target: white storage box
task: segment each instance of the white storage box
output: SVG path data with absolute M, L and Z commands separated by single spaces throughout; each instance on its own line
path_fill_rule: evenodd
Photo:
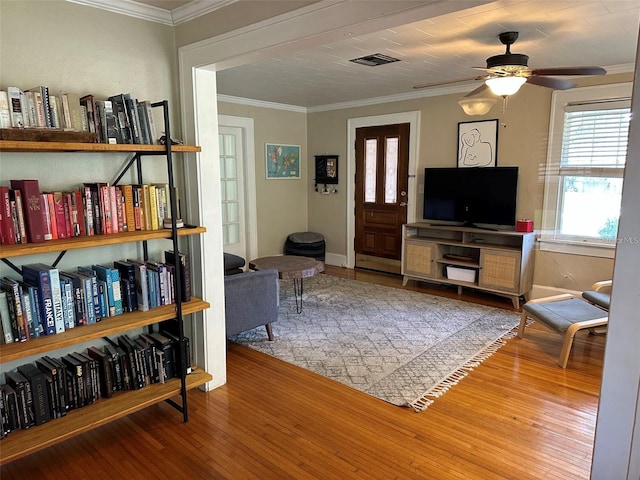
M 459 267 L 449 265 L 446 267 L 447 277 L 448 279 L 469 282 L 474 283 L 476 279 L 477 270 L 469 268 Z

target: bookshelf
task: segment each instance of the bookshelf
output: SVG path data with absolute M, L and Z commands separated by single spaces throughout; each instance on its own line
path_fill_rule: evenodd
M 28 153 L 95 152 L 132 155 L 131 159 L 121 170 L 118 179 L 130 168 L 137 168 L 138 183 L 142 184 L 142 157 L 155 156 L 166 161 L 166 172 L 170 188 L 171 228 L 159 230 L 145 230 L 53 240 L 37 243 L 0 246 L 0 260 L 16 270 L 11 259 L 38 254 L 58 254 L 57 264 L 67 250 L 91 249 L 141 241 L 144 247 L 144 257 L 147 261 L 147 241 L 171 241 L 173 251 L 179 252 L 178 238 L 205 233 L 206 229 L 200 226 L 187 226 L 177 229 L 176 220 L 178 211 L 174 188 L 173 154 L 194 153 L 201 151 L 199 146 L 177 145 L 105 144 L 0 140 L 0 152 Z M 182 413 L 184 422 L 188 421 L 187 390 L 200 386 L 212 380 L 212 376 L 199 368 L 189 374 L 182 368 L 179 376 L 162 383 L 147 385 L 141 389 L 114 393 L 113 397 L 100 399 L 92 404 L 70 412 L 65 416 L 31 428 L 12 432 L 0 441 L 0 464 L 4 464 L 105 424 L 158 402 L 165 401 Z M 0 364 L 40 355 L 45 355 L 67 347 L 145 327 L 150 327 L 162 321 L 177 318 L 180 343 L 184 339 L 183 316 L 202 311 L 210 307 L 207 301 L 192 296 L 190 301 L 182 302 L 180 298 L 181 285 L 180 268 L 176 265 L 173 281 L 176 296 L 175 303 L 154 308 L 147 311 L 136 311 L 105 318 L 94 324 L 81 326 L 53 335 L 43 336 L 26 341 L 0 345 Z M 168 121 L 168 102 L 152 103 L 152 107 L 163 107 L 165 135 L 171 139 Z M 184 352 L 180 349 L 183 366 L 185 363 Z M 171 398 L 181 396 L 181 404 Z

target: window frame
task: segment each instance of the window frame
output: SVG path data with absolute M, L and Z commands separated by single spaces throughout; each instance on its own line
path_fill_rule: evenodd
M 546 168 L 544 170 L 544 190 L 542 220 L 542 227 L 539 240 L 541 250 L 556 252 L 607 258 L 614 258 L 616 240 L 598 241 L 588 237 L 560 235 L 558 226 L 562 200 L 561 163 L 565 107 L 570 104 L 583 103 L 587 104 L 605 101 L 627 101 L 629 106 L 632 92 L 632 83 L 620 83 L 590 87 L 584 87 L 561 91 L 554 91 L 552 95 Z M 624 169 L 612 167 L 608 168 L 595 167 L 586 169 L 582 167 L 573 168 L 578 176 L 582 172 L 590 172 L 600 176 L 623 177 Z M 572 167 L 562 167 L 565 176 Z

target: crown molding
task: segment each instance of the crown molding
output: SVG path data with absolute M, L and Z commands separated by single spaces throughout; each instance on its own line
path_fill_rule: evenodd
M 194 0 L 187 4 L 171 11 L 164 9 L 144 4 L 131 0 L 66 0 L 72 3 L 98 8 L 115 13 L 122 14 L 141 19 L 155 22 L 171 26 L 186 22 L 236 2 L 238 0 Z
M 171 11 L 173 19 L 173 24 L 176 25 L 187 22 L 199 17 L 237 2 L 239 0 L 192 0 L 191 2 L 181 7 L 175 9 Z
M 230 95 L 218 94 L 216 99 L 220 102 L 224 102 L 249 106 L 283 110 L 301 113 L 306 113 L 310 110 L 305 107 L 280 103 L 258 100 L 248 98 L 231 96 Z

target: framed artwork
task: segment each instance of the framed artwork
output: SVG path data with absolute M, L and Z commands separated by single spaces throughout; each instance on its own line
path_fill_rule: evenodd
M 266 161 L 266 179 L 300 179 L 300 145 L 289 145 L 266 143 L 265 153 Z
M 458 122 L 458 128 L 457 167 L 493 167 L 497 165 L 497 149 L 498 119 L 467 122 Z

